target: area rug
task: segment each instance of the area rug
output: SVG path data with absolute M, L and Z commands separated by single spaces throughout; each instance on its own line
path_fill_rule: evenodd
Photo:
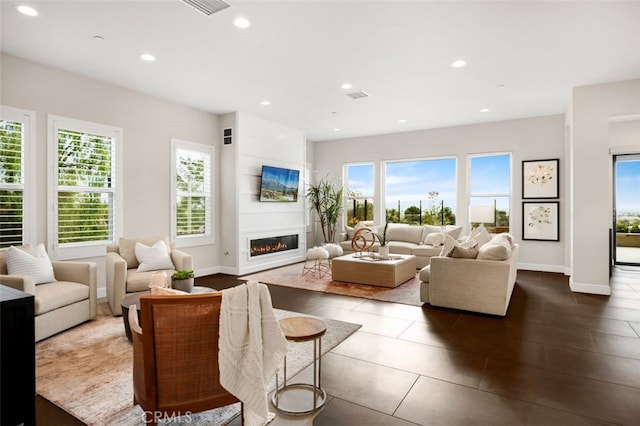
M 98 305 L 98 315 L 96 319 L 36 344 L 36 391 L 40 395 L 89 425 L 144 425 L 142 408 L 133 405 L 132 372 L 132 347 L 125 335 L 122 317 L 113 317 L 106 303 Z M 183 418 L 162 423 L 177 425 L 184 423 L 203 425 L 223 425 L 239 414 L 240 403 Z M 323 319 L 327 325 L 327 332 L 322 338 L 323 355 L 357 330 L 361 325 L 328 319 Z M 287 370 L 289 378 L 312 363 L 312 342 L 290 343 L 287 358 Z M 275 309 L 276 317 L 280 319 L 292 316 L 309 316 Z M 275 389 L 275 378 L 270 385 L 270 390 Z
M 391 288 L 338 281 L 333 281 L 330 272 L 322 278 L 313 272 L 302 276 L 304 262 L 281 267 L 272 269 L 240 277 L 241 280 L 256 280 L 266 284 L 276 285 L 336 294 L 418 306 L 422 305 L 419 298 L 419 285 L 420 281 L 418 273 L 411 279 L 395 288 Z

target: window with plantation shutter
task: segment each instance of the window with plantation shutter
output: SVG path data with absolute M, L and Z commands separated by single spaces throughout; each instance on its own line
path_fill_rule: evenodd
M 0 106 L 0 247 L 30 243 L 34 222 L 33 213 L 35 209 L 33 202 L 33 192 L 30 184 L 33 180 L 35 170 L 32 165 L 31 151 L 34 141 L 35 113 L 5 106 Z
M 51 195 L 53 207 L 49 229 L 52 249 L 56 256 L 69 258 L 88 257 L 104 254 L 104 247 L 115 242 L 118 234 L 121 210 L 119 187 L 118 164 L 122 130 L 117 128 L 60 117 L 50 117 L 52 168 L 54 175 L 52 182 Z
M 212 172 L 212 167 L 214 156 L 214 150 L 211 146 L 190 142 L 172 139 L 172 233 L 176 246 L 180 247 L 207 244 L 213 244 L 213 212 L 212 193 L 213 189 Z

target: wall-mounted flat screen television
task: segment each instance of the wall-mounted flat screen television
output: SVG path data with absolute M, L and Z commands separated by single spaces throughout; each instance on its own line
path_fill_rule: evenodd
M 299 170 L 287 169 L 263 165 L 259 200 L 263 202 L 297 202 L 299 183 Z

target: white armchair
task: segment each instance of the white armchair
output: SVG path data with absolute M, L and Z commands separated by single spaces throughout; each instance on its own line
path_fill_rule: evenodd
M 37 284 L 33 276 L 25 275 L 8 275 L 7 264 L 7 250 L 2 249 L 0 253 L 0 284 L 34 295 L 35 299 L 35 342 L 39 341 L 86 321 L 95 318 L 97 310 L 97 266 L 94 262 L 71 261 L 51 261 L 55 278 L 54 281 Z
M 107 245 L 106 266 L 106 279 L 107 301 L 114 316 L 122 315 L 121 301 L 129 293 L 144 292 L 149 290 L 149 285 L 153 271 L 138 271 L 139 262 L 135 253 L 135 246 L 137 242 L 151 247 L 160 240 L 164 241 L 169 250 L 169 255 L 175 269 L 164 269 L 168 277 L 178 270 L 193 270 L 193 261 L 192 256 L 174 248 L 167 237 L 164 238 L 134 239 L 121 238 L 118 245 Z

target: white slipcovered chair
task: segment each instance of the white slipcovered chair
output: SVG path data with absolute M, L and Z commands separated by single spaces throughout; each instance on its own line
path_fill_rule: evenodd
M 167 237 L 162 238 L 142 238 L 136 239 L 120 238 L 118 245 L 107 245 L 106 266 L 106 280 L 107 300 L 114 316 L 122 315 L 121 301 L 129 293 L 148 292 L 152 274 L 157 271 L 165 271 L 169 278 L 176 270 L 193 270 L 193 261 L 192 256 L 174 248 Z M 136 244 L 138 243 L 145 247 L 144 253 L 156 254 L 162 251 L 157 245 L 160 241 L 168 254 L 170 261 L 158 261 L 154 258 L 140 259 L 136 254 Z
M 50 261 L 42 244 L 35 247 L 28 246 L 14 247 L 0 250 L 0 284 L 34 295 L 35 333 L 35 342 L 39 341 L 86 321 L 95 318 L 97 310 L 97 266 L 94 262 L 74 261 Z M 21 252 L 8 253 L 12 250 L 20 250 Z M 16 255 L 20 257 L 16 263 Z M 7 264 L 8 256 L 11 264 Z

